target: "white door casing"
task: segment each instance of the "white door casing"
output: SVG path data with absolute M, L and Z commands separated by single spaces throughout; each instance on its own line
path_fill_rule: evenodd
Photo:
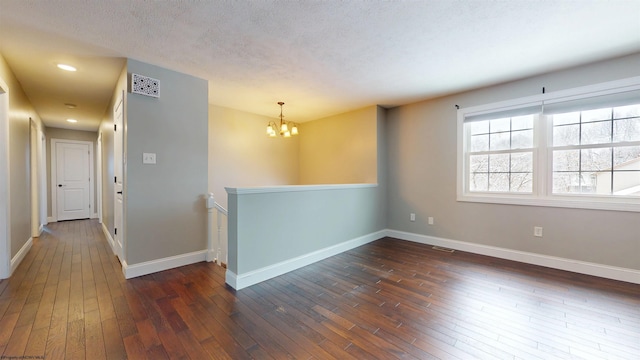
M 47 189 L 46 152 L 46 137 L 41 128 L 38 128 L 38 137 L 40 140 L 39 159 L 40 177 L 39 175 L 40 183 L 39 187 L 40 189 L 40 226 L 41 230 L 43 226 L 47 224 Z
M 124 93 L 120 100 L 114 107 L 114 174 L 115 178 L 114 191 L 114 251 L 120 262 L 124 264 L 124 243 L 125 239 L 124 222 L 124 195 L 123 193 L 124 185 L 124 133 L 123 119 L 124 115 L 123 102 Z
M 41 174 L 39 164 L 39 149 L 38 128 L 34 120 L 30 118 L 30 135 L 29 148 L 30 154 L 30 183 L 31 205 L 31 237 L 34 238 L 39 236 L 40 232 L 40 201 L 39 186 L 40 182 L 39 179 Z
M 8 88 L 0 77 L 0 279 L 4 279 L 10 276 L 11 269 L 10 265 L 11 249 L 10 213 L 9 208 L 10 200 L 9 185 L 9 102 L 9 98 Z
M 96 146 L 96 200 L 97 202 L 96 207 L 94 210 L 94 214 L 97 218 L 100 224 L 104 223 L 103 222 L 102 215 L 102 198 L 103 194 L 102 179 L 102 164 L 103 166 L 102 157 L 102 131 L 100 131 L 98 135 Z
M 93 165 L 93 142 L 83 141 L 52 139 L 52 155 L 51 159 L 52 175 L 52 207 L 56 221 L 91 218 L 93 197 L 92 191 L 93 187 L 92 181 Z

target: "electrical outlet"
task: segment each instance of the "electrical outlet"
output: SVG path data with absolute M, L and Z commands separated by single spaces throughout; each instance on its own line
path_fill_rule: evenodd
M 156 164 L 156 153 L 143 153 L 143 164 Z
M 434 218 L 432 217 L 428 217 L 428 223 L 429 225 L 433 225 L 434 223 Z
M 416 213 L 410 213 L 410 221 L 415 222 L 416 217 L 415 214 Z
M 543 228 L 541 227 L 536 226 L 535 228 L 534 226 L 534 236 L 537 237 L 543 237 Z

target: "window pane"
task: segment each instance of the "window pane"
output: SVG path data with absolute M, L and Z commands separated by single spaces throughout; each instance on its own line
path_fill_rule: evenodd
M 484 173 L 488 172 L 489 155 L 471 155 L 470 158 L 470 163 L 469 165 L 470 173 L 484 172 Z
M 534 115 L 527 115 L 525 116 L 513 117 L 511 120 L 511 130 L 515 130 L 532 129 L 533 127 L 533 123 Z
M 597 181 L 597 174 L 604 174 L 606 177 L 606 172 L 601 173 L 587 172 L 580 172 L 580 185 L 581 185 L 580 189 L 581 193 L 589 194 L 592 193 L 596 193 L 597 187 L 596 189 Z M 606 192 L 603 194 L 607 194 L 610 192 Z
M 488 173 L 480 173 L 476 174 L 471 174 L 470 179 L 470 191 L 488 191 Z
M 508 192 L 510 183 L 509 182 L 509 174 L 497 173 L 491 173 L 489 177 L 489 191 L 504 192 Z
M 553 128 L 553 145 L 555 146 L 578 145 L 580 140 L 579 133 L 580 129 L 580 125 L 576 124 L 577 125 L 568 125 L 558 126 Z
M 614 121 L 613 136 L 613 142 L 634 141 L 640 141 L 640 118 L 629 118 L 631 119 L 616 120 Z
M 553 173 L 553 182 L 552 186 L 553 190 L 553 193 L 561 194 L 578 193 L 580 192 L 579 172 L 572 172 L 570 173 Z
M 586 110 L 595 103 L 583 98 L 567 102 L 557 97 L 538 114 L 508 117 L 515 113 L 508 111 L 465 117 L 469 122 L 464 123 L 466 170 L 468 191 L 477 192 L 532 194 L 544 199 L 546 194 L 534 192 L 533 180 L 544 179 L 540 189 L 550 189 L 551 193 L 589 196 L 598 195 L 602 199 L 613 196 L 623 196 L 638 197 L 631 202 L 640 201 L 640 104 Z M 549 142 L 538 144 L 538 139 L 534 139 L 534 128 L 542 115 L 544 122 L 550 120 L 552 126 Z M 534 152 L 541 145 L 540 155 L 551 160 L 548 168 L 539 168 L 534 162 Z M 625 94 L 623 98 L 613 97 L 615 101 L 633 99 L 637 92 Z M 605 101 L 610 97 L 598 97 L 601 106 L 614 105 Z M 558 114 L 552 113 L 558 111 L 577 111 Z M 477 119 L 488 119 L 479 121 L 471 121 Z
M 510 133 L 508 132 L 502 132 L 504 133 L 490 134 L 490 145 L 489 149 L 492 150 L 506 150 L 510 148 Z
M 623 106 L 614 108 L 613 111 L 613 115 L 614 119 L 633 117 L 637 117 L 640 116 L 640 103 L 635 105 Z
M 510 131 L 510 118 L 502 118 L 504 119 L 499 119 L 491 120 L 490 123 L 490 129 L 491 133 L 497 132 Z
M 588 123 L 582 125 L 581 144 L 583 145 L 607 143 L 611 142 L 611 125 L 612 125 L 610 121 L 606 121 L 602 122 Z
M 553 125 L 555 126 L 559 125 L 572 124 L 576 124 L 580 122 L 580 112 L 573 112 L 569 113 L 557 114 L 553 115 Z
M 533 130 L 521 130 L 512 132 L 511 149 L 518 149 L 533 148 Z
M 470 151 L 473 152 L 484 151 L 488 151 L 489 149 L 489 135 L 472 135 L 471 138 L 471 142 Z
M 612 148 L 603 148 L 601 149 L 585 149 L 581 150 L 581 171 L 601 171 L 609 169 L 609 171 L 612 167 Z
M 480 134 L 485 134 L 489 133 L 489 122 L 488 120 L 486 121 L 478 121 L 465 124 L 465 125 L 470 127 L 470 131 L 471 135 Z
M 553 193 L 566 194 L 591 193 L 595 193 L 595 183 L 596 181 L 594 173 L 567 172 L 553 173 Z
M 614 160 L 615 170 L 640 170 L 640 146 L 631 146 L 629 147 L 618 147 L 614 148 Z
M 510 154 L 492 154 L 489 158 L 489 170 L 491 173 L 500 172 L 504 172 L 509 173 L 509 162 Z
M 515 173 L 511 174 L 510 191 L 515 192 L 532 192 L 533 187 L 532 174 L 530 173 Z
M 581 120 L 583 123 L 604 120 L 611 119 L 612 113 L 612 108 L 604 108 L 602 109 L 598 109 L 586 111 L 582 112 Z
M 579 171 L 579 160 L 580 150 L 563 150 L 561 151 L 553 151 L 553 171 Z
M 614 171 L 613 176 L 613 194 L 615 195 L 636 196 L 640 196 L 640 170 L 636 171 Z
M 515 153 L 511 155 L 511 172 L 533 172 L 533 153 Z
M 610 170 L 607 172 L 602 172 L 596 173 L 595 182 L 595 193 L 602 195 L 606 195 L 611 194 L 611 178 L 612 174 Z

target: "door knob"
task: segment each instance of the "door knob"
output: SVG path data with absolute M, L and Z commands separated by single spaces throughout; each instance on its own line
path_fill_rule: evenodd
M 62 187 L 63 185 L 62 184 L 58 184 L 58 187 Z

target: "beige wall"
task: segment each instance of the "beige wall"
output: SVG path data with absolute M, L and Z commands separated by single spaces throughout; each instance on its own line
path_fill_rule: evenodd
M 544 86 L 549 91 L 553 91 L 640 75 L 640 54 L 543 75 L 524 80 L 395 108 L 388 111 L 387 133 L 389 190 L 388 227 L 396 230 L 527 252 L 631 269 L 640 269 L 640 223 L 638 213 L 629 212 L 590 210 L 460 202 L 456 201 L 456 176 L 458 169 L 456 164 L 457 138 L 456 104 L 466 107 L 538 94 Z M 544 238 L 534 238 L 533 226 L 543 226 Z M 430 216 L 435 217 L 435 225 L 428 225 L 426 219 Z M 416 213 L 416 222 L 409 222 L 410 212 Z
M 217 202 L 227 208 L 227 194 L 223 187 L 273 186 L 278 185 L 293 185 L 298 184 L 298 150 L 300 135 L 289 138 L 271 138 L 266 135 L 266 124 L 275 119 L 222 107 L 209 105 L 208 115 L 209 119 L 209 135 L 208 142 L 209 164 L 208 172 L 209 180 L 209 191 L 213 193 Z
M 31 179 L 30 162 L 30 117 L 34 120 L 38 128 L 42 128 L 41 120 L 3 57 L 0 54 L 0 79 L 8 86 L 9 107 L 9 201 L 11 248 L 11 257 L 14 257 L 25 244 L 31 236 L 30 226 L 31 222 L 31 192 L 30 183 Z
M 384 110 L 374 106 L 310 122 L 300 124 L 300 135 L 289 138 L 273 138 L 266 136 L 266 125 L 272 118 L 209 104 L 209 137 L 208 141 L 209 161 L 209 191 L 214 193 L 217 202 L 227 208 L 227 194 L 224 187 L 238 187 L 325 184 L 378 183 L 378 135 L 379 119 L 384 118 Z M 335 128 L 340 128 L 340 132 L 336 134 Z
M 300 130 L 299 175 L 299 184 L 305 185 L 316 184 L 377 183 L 377 106 L 371 106 L 366 108 L 301 124 Z
M 94 206 L 97 206 L 97 198 L 95 193 L 96 181 L 96 175 L 97 171 L 96 166 L 96 149 L 95 144 L 99 133 L 91 131 L 82 131 L 67 129 L 46 127 L 47 140 L 46 143 L 46 151 L 47 157 L 46 161 L 47 167 L 47 216 L 52 217 L 52 203 L 51 172 L 51 161 L 53 153 L 51 147 L 52 139 L 85 141 L 93 143 L 92 144 L 94 160 L 93 189 L 91 189 L 94 195 Z M 91 213 L 92 217 L 97 211 L 96 209 L 92 209 Z

